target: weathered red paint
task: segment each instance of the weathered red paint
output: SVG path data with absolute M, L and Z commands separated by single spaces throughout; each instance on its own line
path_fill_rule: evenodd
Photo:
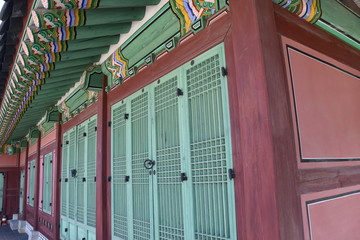
M 25 166 L 24 185 L 23 209 L 23 214 L 22 219 L 25 220 L 26 218 L 27 206 L 28 188 L 28 179 L 29 173 L 28 168 L 29 164 L 28 160 L 29 161 L 28 155 L 29 149 L 29 143 L 27 142 L 26 141 L 25 159 Z
M 110 239 L 111 229 L 111 185 L 105 178 L 110 175 L 110 149 L 111 133 L 107 123 L 111 116 L 110 106 L 121 100 L 221 42 L 225 42 L 226 59 L 227 65 L 231 121 L 234 168 L 236 173 L 235 186 L 238 235 L 238 239 L 304 239 L 302 224 L 301 203 L 300 194 L 311 193 L 360 184 L 360 167 L 339 167 L 342 163 L 333 168 L 329 168 L 330 165 L 316 165 L 317 169 L 298 169 L 297 161 L 296 140 L 293 130 L 294 125 L 291 109 L 291 98 L 285 72 L 286 63 L 281 54 L 284 53 L 281 44 L 285 44 L 284 38 L 280 42 L 280 37 L 284 36 L 312 48 L 353 68 L 359 69 L 359 54 L 355 50 L 321 30 L 302 20 L 270 2 L 246 0 L 242 1 L 230 0 L 231 12 L 226 14 L 202 31 L 182 42 L 177 48 L 158 59 L 135 76 L 109 93 L 101 92 L 98 101 L 57 129 L 57 143 L 56 179 L 60 178 L 61 162 L 61 153 L 60 146 L 62 133 L 79 124 L 93 115 L 98 113 L 97 163 L 97 239 Z M 55 229 L 57 240 L 59 236 L 60 202 L 60 184 L 56 181 L 56 193 L 54 204 L 56 219 Z M 37 216 L 51 221 L 50 217 L 41 213 Z M 40 225 L 39 229 L 45 232 Z
M 108 204 L 108 199 L 111 199 L 108 190 L 107 186 L 110 185 L 107 181 L 107 168 L 108 164 L 107 153 L 107 141 L 108 143 L 107 134 L 107 95 L 105 89 L 107 85 L 107 78 L 104 74 L 103 86 L 103 90 L 99 92 L 97 113 L 97 140 L 96 163 L 96 214 L 97 218 L 96 227 L 96 239 L 105 240 L 111 238 L 108 226 L 109 226 L 108 221 L 110 213 L 110 207 Z
M 313 193 L 327 190 L 336 191 L 335 189 L 347 186 L 352 186 L 360 183 L 359 175 L 360 171 L 360 167 L 343 167 L 347 165 L 357 165 L 357 163 L 346 163 L 342 162 L 332 163 L 305 163 L 307 168 L 318 168 L 316 169 L 298 169 L 306 167 L 304 164 L 298 164 L 296 160 L 300 158 L 296 143 L 297 139 L 293 133 L 295 128 L 293 115 L 291 109 L 292 100 L 288 78 L 286 81 L 278 85 L 278 88 L 288 88 L 284 95 L 288 98 L 284 100 L 286 104 L 284 108 L 290 108 L 290 122 L 291 128 L 287 127 L 288 135 L 293 137 L 287 142 L 283 142 L 284 146 L 288 147 L 288 158 L 277 159 L 277 167 L 278 203 L 281 208 L 279 209 L 280 215 L 280 230 L 282 234 L 282 239 L 304 239 L 307 235 L 300 232 L 299 226 L 303 224 L 302 220 L 304 216 L 299 215 L 299 209 L 302 204 L 299 201 L 299 195 L 305 193 Z M 338 39 L 313 25 L 302 20 L 278 6 L 274 5 L 276 25 L 278 34 L 282 37 L 282 51 L 285 56 L 286 52 L 286 45 L 292 45 L 306 52 L 313 53 L 314 49 L 318 53 L 324 54 L 326 61 L 337 61 L 337 64 L 345 64 L 347 68 L 354 68 L 359 70 L 360 66 L 357 64 L 360 60 L 358 51 L 354 49 Z M 286 191 L 286 185 L 294 181 L 293 190 Z M 284 70 L 288 65 L 284 56 Z M 277 120 L 283 122 L 285 118 L 279 116 Z M 277 133 L 273 136 L 279 140 L 279 134 Z M 295 149 L 295 155 L 289 153 Z M 286 177 L 280 178 L 288 173 Z
M 35 225 L 33 225 L 34 229 L 34 230 L 38 230 L 38 226 L 39 222 L 38 220 L 39 210 L 39 205 L 40 197 L 39 199 L 40 193 L 40 172 L 41 162 L 40 158 L 41 142 L 41 133 L 39 130 L 38 132 L 37 149 L 35 159 L 36 164 L 35 171 L 35 178 L 34 185 L 35 183 L 34 190 L 34 213 Z
M 4 173 L 3 197 L 2 207 L 3 211 L 3 215 L 6 215 L 8 219 L 12 219 L 12 214 L 14 214 L 18 213 L 19 207 L 19 195 L 20 181 L 19 183 L 20 175 L 19 168 L 17 167 L 11 167 L 9 168 L 1 168 L 0 171 Z
M 61 158 L 62 150 L 61 152 L 62 134 L 62 125 L 59 123 L 55 123 L 56 134 L 55 149 L 55 153 L 53 156 L 53 167 L 54 165 L 53 172 L 53 214 L 55 218 L 54 231 L 54 237 L 56 240 L 60 239 L 60 228 L 57 226 L 60 226 L 60 218 L 61 196 L 61 184 L 58 180 L 61 176 L 61 165 L 62 161 Z M 59 121 L 57 122 L 60 122 L 61 116 L 60 114 L 59 116 Z
M 11 155 L 5 154 L 0 154 L 0 168 L 9 167 L 17 167 L 18 165 L 18 154 Z
M 41 149 L 43 149 L 47 146 L 51 144 L 56 141 L 56 131 L 54 128 L 52 131 L 48 133 L 44 136 L 42 137 L 41 144 Z

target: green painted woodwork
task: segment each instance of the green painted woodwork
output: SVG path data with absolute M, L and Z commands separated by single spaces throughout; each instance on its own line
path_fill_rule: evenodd
M 60 97 L 66 92 L 73 86 L 73 79 L 64 79 L 63 82 L 66 85 L 62 87 L 57 87 L 56 89 L 50 88 L 53 92 L 49 92 L 42 98 L 43 94 L 47 91 L 46 88 L 47 83 L 42 87 L 46 91 L 42 92 L 42 90 L 31 103 L 31 107 L 28 107 L 32 111 L 27 111 L 23 114 L 21 120 L 19 121 L 20 126 L 15 128 L 12 134 L 12 139 L 20 139 L 28 129 L 34 126 L 34 122 L 39 121 L 41 117 L 45 114 L 45 109 L 49 108 L 55 105 Z
M 36 139 L 40 138 L 39 137 L 39 131 L 37 127 L 34 127 L 30 129 L 28 134 L 29 138 Z
M 57 62 L 56 65 L 56 69 L 58 70 L 65 69 L 66 71 L 66 68 L 72 67 L 76 66 L 80 68 L 80 67 L 84 65 L 84 64 L 89 65 L 92 63 L 97 61 L 100 60 L 100 56 L 92 56 L 94 57 L 89 57 L 76 59 L 72 60 L 66 61 Z
M 83 80 L 83 84 L 81 88 L 85 90 L 98 91 L 100 91 L 103 87 L 104 75 L 102 71 L 102 69 L 100 65 L 95 65 L 86 70 L 84 76 L 83 74 L 84 79 Z
M 70 113 L 79 108 L 79 106 L 80 106 L 88 100 L 88 92 L 79 88 L 73 92 L 65 101 L 66 105 L 69 106 L 70 110 Z
M 55 107 L 52 108 L 48 110 L 47 109 L 46 115 L 45 122 L 58 122 L 59 118 L 59 112 L 57 108 Z
M 345 7 L 336 0 L 328 0 L 326 1 L 321 1 L 321 8 L 323 9 L 323 13 L 321 17 L 325 21 L 330 23 L 336 27 L 336 28 L 346 32 L 348 34 L 359 41 L 360 41 L 360 17 L 351 12 Z
M 54 128 L 54 123 L 52 122 L 45 122 L 41 124 L 41 125 L 44 130 L 44 134 L 51 132 Z
M 64 239 L 87 239 L 87 236 L 94 236 L 96 223 L 96 184 L 95 180 L 96 174 L 96 128 L 97 123 L 96 116 L 94 116 L 77 126 L 64 133 L 63 138 L 61 181 L 61 237 Z
M 43 88 L 45 89 L 47 85 L 49 85 L 55 83 L 59 83 L 66 84 L 70 83 L 69 79 L 74 80 L 74 79 L 78 79 L 81 77 L 82 73 L 83 72 L 81 68 L 78 69 L 80 70 L 76 72 L 71 74 L 63 74 L 62 76 L 50 77 L 46 79 L 45 80 L 45 84 L 41 85 L 42 90 Z M 70 82 L 72 83 L 73 86 L 74 84 L 74 82 Z M 52 89 L 53 91 L 55 90 L 56 92 L 56 89 Z M 41 93 L 40 91 L 39 96 Z
M 192 4 L 188 4 L 188 1 L 184 0 L 170 0 L 169 2 L 174 12 L 178 17 L 180 21 L 180 30 L 182 35 L 183 35 L 190 31 L 192 24 L 197 20 L 203 17 L 208 18 L 216 12 L 217 2 L 215 1 L 211 1 L 207 0 L 203 1 L 199 0 L 192 0 Z
M 144 64 L 148 65 L 152 64 L 156 55 L 164 51 L 170 51 L 176 47 L 177 39 L 180 35 L 179 30 L 179 23 L 178 19 L 171 9 L 169 4 L 165 4 L 160 11 L 159 11 L 148 21 L 142 26 L 129 38 L 123 43 L 121 47 L 112 54 L 102 65 L 103 72 L 108 76 L 109 82 L 109 86 L 119 85 L 128 78 L 136 74 L 136 69 Z
M 126 33 L 130 30 L 131 23 L 115 23 L 113 24 L 109 24 L 89 26 L 73 27 L 56 28 L 44 29 L 39 30 L 39 29 L 31 27 L 27 27 L 27 34 L 31 42 L 49 42 L 71 40 L 78 39 L 91 39 L 100 37 L 111 36 L 119 36 L 119 34 Z
M 352 46 L 360 50 L 360 18 L 337 1 L 335 0 L 329 0 L 325 1 L 321 1 L 321 8 L 323 9 L 323 13 L 321 17 L 320 21 L 316 22 L 316 25 L 334 35 L 347 43 Z
M 29 177 L 28 184 L 29 182 L 28 189 L 28 199 L 27 201 L 28 205 L 33 206 L 34 206 L 34 197 L 35 179 L 35 172 L 36 168 L 35 159 L 30 161 L 29 162 Z
M 42 198 L 43 196 L 42 210 L 48 214 L 52 214 L 52 185 L 53 173 L 52 175 L 53 170 L 53 166 L 52 161 L 53 163 L 53 157 L 52 152 L 48 153 L 49 154 L 44 155 L 43 166 L 43 184 L 42 188 L 43 192 Z
M 85 2 L 81 0 L 42 0 L 41 2 L 43 7 L 47 9 L 81 9 L 86 8 L 84 9 L 93 8 L 97 8 L 99 4 L 99 0 L 89 0 Z
M 124 0 L 120 1 L 116 0 L 88 0 L 85 5 L 83 0 L 78 0 L 42 0 L 42 5 L 47 9 L 79 9 L 102 8 L 118 8 L 133 7 L 137 7 L 149 5 L 154 5 L 158 4 L 161 0 L 135 0 L 137 1 L 131 0 Z
M 19 217 L 22 217 L 23 215 L 23 206 L 24 194 L 24 190 L 25 174 L 25 170 L 22 170 L 20 173 L 20 185 L 19 202 Z M 1 187 L 1 183 L 0 185 Z
M 143 29 L 142 33 L 135 38 L 127 45 L 122 48 L 122 53 L 129 61 L 129 66 L 132 66 L 150 53 L 160 45 L 163 41 L 172 37 L 179 31 L 178 20 L 177 18 L 171 10 L 172 9 L 168 6 L 166 10 L 157 18 L 153 20 L 153 24 L 150 24 L 147 28 Z
M 117 43 L 119 39 L 118 35 L 114 36 L 100 37 L 99 38 L 80 40 L 73 40 L 53 42 L 40 43 L 24 42 L 22 44 L 26 55 L 40 55 L 52 52 L 55 53 L 69 51 L 74 51 L 86 49 L 91 48 L 95 48 L 104 46 L 108 47 L 109 45 Z
M 89 64 L 85 64 L 85 65 L 76 66 L 72 67 L 68 67 L 67 69 L 51 70 L 53 71 L 44 72 L 40 75 L 41 74 L 29 74 L 25 75 L 22 77 L 23 81 L 22 82 L 27 85 L 30 86 L 32 86 L 28 83 L 26 82 L 30 81 L 37 80 L 41 83 L 42 86 L 45 82 L 48 82 L 44 79 L 49 79 L 50 77 L 56 79 L 56 77 L 64 77 L 64 75 L 69 75 L 75 73 L 79 73 L 83 71 L 89 66 Z
M 3 197 L 4 193 L 3 195 L 4 189 L 4 173 L 0 173 L 0 205 L 1 211 L 0 211 L 2 214 L 3 210 Z
M 277 0 L 273 0 L 273 1 L 289 11 L 295 14 L 309 22 L 314 23 L 319 19 L 322 13 L 322 10 L 320 6 L 320 0 L 289 0 L 280 0 L 282 1 Z
M 112 239 L 204 239 L 208 240 L 223 239 L 236 239 L 235 209 L 233 181 L 228 177 L 228 169 L 232 168 L 230 124 L 226 79 L 221 73 L 221 67 L 225 66 L 223 45 L 219 45 L 139 91 L 112 106 L 111 152 L 112 190 Z M 155 164 L 151 170 L 144 167 L 144 162 L 149 159 L 154 160 Z M 185 173 L 188 178 L 184 181 L 180 180 L 181 173 Z M 127 175 L 130 181 L 125 181 Z
M 60 96 L 64 95 L 73 83 L 78 81 L 83 71 L 87 69 L 90 64 L 100 60 L 100 55 L 108 51 L 108 46 L 118 41 L 119 34 L 126 33 L 130 30 L 131 22 L 141 20 L 145 13 L 145 6 L 158 4 L 159 0 L 141 1 L 122 1 L 104 0 L 100 5 L 94 2 L 87 1 L 87 7 L 75 0 L 66 1 L 59 0 L 55 2 L 49 1 L 42 2 L 52 8 L 57 4 L 64 7 L 53 9 L 43 9 L 39 3 L 33 4 L 32 19 L 26 27 L 27 35 L 21 41 L 25 41 L 17 56 L 13 71 L 10 76 L 17 86 L 6 94 L 5 104 L 2 108 L 1 112 L 7 111 L 6 115 L 2 117 L 1 137 L 1 142 L 22 137 L 24 132 L 39 121 L 44 110 L 56 103 Z M 100 78 L 96 78 L 94 87 L 99 88 Z M 42 130 L 52 128 L 45 123 Z M 20 55 L 24 50 L 28 55 Z M 97 7 L 101 9 L 85 9 Z M 30 41 L 24 40 L 28 37 Z M 87 95 L 94 95 L 93 92 Z
M 320 19 L 317 23 L 316 21 L 316 25 L 328 32 L 332 34 L 341 40 L 345 42 L 351 46 L 359 50 L 360 50 L 360 38 L 358 39 L 353 39 L 353 38 L 343 34 L 342 32 L 330 26 L 324 22 Z
M 36 27 L 42 29 L 48 28 L 69 27 L 73 27 L 85 25 L 87 26 L 104 24 L 123 23 L 141 20 L 144 16 L 145 12 L 145 7 L 138 7 L 136 8 L 123 8 L 97 9 L 81 10 L 77 9 L 71 10 L 52 10 L 38 9 L 32 11 L 32 18 Z
M 26 56 L 25 54 L 21 56 L 21 60 L 23 61 L 24 66 L 26 62 L 30 65 L 37 65 L 45 63 L 50 63 L 57 62 L 62 60 L 67 61 L 81 58 L 97 56 L 108 51 L 109 47 L 107 46 L 105 47 L 99 47 L 90 49 L 86 49 L 75 51 L 59 53 L 56 53 L 44 54 L 40 56 L 34 55 Z

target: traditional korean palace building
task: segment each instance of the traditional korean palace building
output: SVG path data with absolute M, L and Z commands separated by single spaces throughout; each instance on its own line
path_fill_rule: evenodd
M 360 0 L 5 0 L 0 15 L 0 200 L 1 215 L 11 220 L 17 213 L 19 220 L 11 227 L 27 232 L 31 239 L 100 240 L 360 240 Z

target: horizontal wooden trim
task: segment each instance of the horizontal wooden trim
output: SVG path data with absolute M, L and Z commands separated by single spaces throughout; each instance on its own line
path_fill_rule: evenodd
M 360 166 L 346 166 L 344 167 L 321 168 L 315 169 L 300 169 L 298 172 L 299 194 L 304 194 L 312 192 L 316 192 L 345 187 L 356 185 L 360 183 Z

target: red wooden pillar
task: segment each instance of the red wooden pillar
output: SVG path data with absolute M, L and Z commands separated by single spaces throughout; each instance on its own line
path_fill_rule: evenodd
M 107 130 L 107 94 L 105 90 L 107 83 L 107 78 L 104 74 L 103 88 L 99 95 L 98 99 L 97 118 L 97 145 L 96 168 L 96 219 L 96 239 L 100 240 L 104 239 L 105 240 L 110 239 L 109 231 L 108 233 L 107 229 L 108 211 L 110 210 L 107 204 L 107 200 L 110 196 L 107 196 L 107 178 L 106 174 L 107 166 L 107 140 L 106 136 Z
M 3 189 L 2 204 L 1 208 L 2 210 L 2 215 L 6 215 L 7 213 L 7 206 L 6 208 L 7 203 L 7 199 L 8 185 L 8 171 L 4 171 L 3 174 L 3 187 L 2 185 Z M 9 218 L 9 216 L 6 217 Z
M 274 85 L 284 80 L 284 74 L 279 37 L 277 35 L 272 1 L 254 0 L 230 0 L 230 6 L 232 26 L 230 37 L 226 39 L 226 53 L 229 76 L 229 93 L 231 113 L 232 137 L 234 168 L 236 172 L 235 187 L 237 210 L 237 219 L 238 239 L 257 240 L 275 240 L 280 239 L 279 206 L 277 201 L 278 190 L 276 170 L 277 158 L 275 149 L 276 145 L 275 133 L 272 116 L 275 105 L 279 99 L 271 100 Z M 285 88 L 282 84 L 279 88 Z
M 59 122 L 54 124 L 56 129 L 56 153 L 55 157 L 53 173 L 54 173 L 53 181 L 56 183 L 52 185 L 55 186 L 55 187 L 53 191 L 54 196 L 53 197 L 53 206 L 55 217 L 55 232 L 56 240 L 61 238 L 60 237 L 60 227 L 61 195 L 61 183 L 59 180 L 61 176 L 61 166 L 62 162 L 61 160 L 62 148 L 61 150 L 62 139 L 61 130 L 62 126 L 60 123 L 61 118 L 61 114 L 59 114 Z
M 29 147 L 29 143 L 27 140 L 26 146 L 25 163 L 25 167 L 24 172 L 25 170 L 24 181 L 24 186 L 23 209 L 23 214 L 22 219 L 25 220 L 26 220 L 26 207 L 27 203 L 28 187 L 28 177 L 29 172 L 28 159 Z
M 39 209 L 39 203 L 40 183 L 40 169 L 41 165 L 40 158 L 41 138 L 41 131 L 38 131 L 38 135 L 37 148 L 35 170 L 35 178 L 34 185 L 35 183 L 34 190 L 34 215 L 35 223 L 34 230 L 38 230 L 38 226 L 39 220 L 38 221 Z

